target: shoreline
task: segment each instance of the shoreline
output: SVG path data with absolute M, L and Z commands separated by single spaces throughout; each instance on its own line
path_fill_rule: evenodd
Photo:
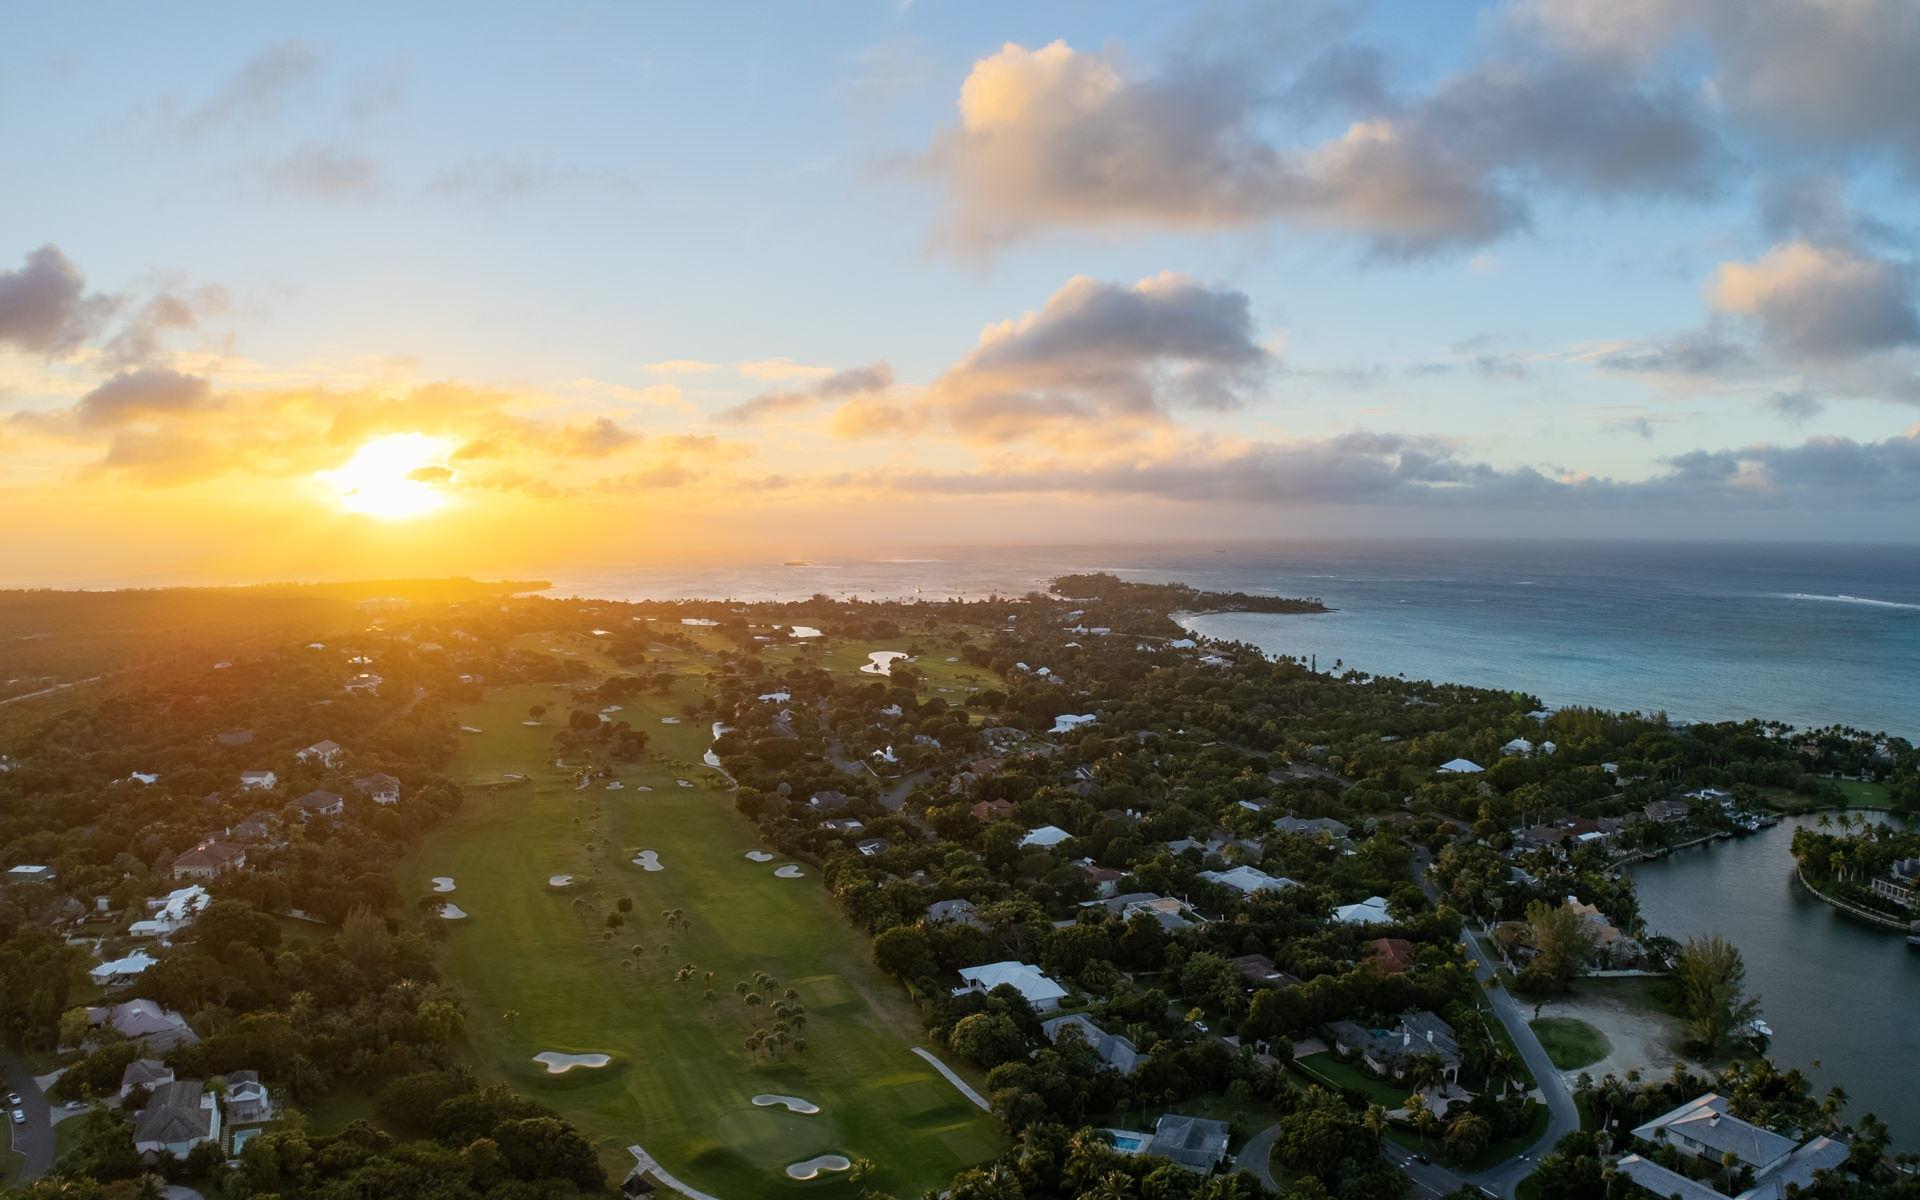
M 1906 935 L 1912 927 L 1911 923 L 1871 911 L 1828 895 L 1805 879 L 1800 866 L 1796 863 L 1793 873 L 1794 881 L 1817 899 L 1846 914 L 1879 926 L 1890 929 Z

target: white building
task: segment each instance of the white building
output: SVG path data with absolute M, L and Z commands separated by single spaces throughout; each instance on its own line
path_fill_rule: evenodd
M 1068 995 L 1067 990 L 1044 974 L 1037 966 L 1009 960 L 960 969 L 958 973 L 967 985 L 953 990 L 956 996 L 971 992 L 986 993 L 1003 984 L 1013 987 L 1036 1012 L 1051 1012 L 1058 1009 L 1060 1000 Z
M 1263 891 L 1276 891 L 1298 886 L 1296 882 L 1284 877 L 1274 877 L 1253 866 L 1241 865 L 1226 871 L 1203 871 L 1198 874 L 1198 878 L 1237 890 L 1244 895 L 1250 896 Z
M 1438 773 L 1455 774 L 1467 774 L 1482 773 L 1484 768 L 1468 759 L 1462 758 L 1456 758 L 1440 765 L 1437 769 Z
M 1392 924 L 1392 919 L 1387 910 L 1387 900 L 1378 896 L 1372 896 L 1361 902 L 1337 907 L 1331 914 L 1331 919 L 1338 923 L 1357 925 Z
M 1022 847 L 1051 847 L 1071 839 L 1073 835 L 1064 829 L 1048 824 L 1028 831 L 1018 844 Z

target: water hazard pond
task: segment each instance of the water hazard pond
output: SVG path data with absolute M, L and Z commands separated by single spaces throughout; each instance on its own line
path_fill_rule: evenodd
M 1749 993 L 1760 996 L 1764 1016 L 1775 1032 L 1768 1054 L 1779 1065 L 1799 1068 L 1814 1081 L 1816 1096 L 1837 1084 L 1848 1092 L 1847 1119 L 1872 1111 L 1889 1125 L 1897 1149 L 1920 1150 L 1920 1093 L 1913 1088 L 1913 1066 L 1920 1061 L 1920 949 L 1909 948 L 1900 932 L 1852 919 L 1806 893 L 1793 882 L 1790 843 L 1795 828 L 1816 823 L 1816 817 L 1798 817 L 1751 836 L 1686 849 L 1632 869 L 1643 914 L 1651 930 L 1683 942 L 1692 935 L 1720 933 L 1740 949 L 1747 965 Z

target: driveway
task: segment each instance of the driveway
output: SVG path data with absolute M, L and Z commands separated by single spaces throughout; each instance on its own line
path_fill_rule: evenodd
M 1269 1190 L 1278 1190 L 1278 1185 L 1271 1173 L 1271 1156 L 1279 1131 L 1279 1125 L 1275 1124 L 1251 1136 L 1234 1160 L 1237 1168 L 1254 1176 Z
M 8 1126 L 11 1132 L 13 1149 L 21 1153 L 25 1160 L 18 1180 L 23 1182 L 45 1173 L 53 1163 L 55 1148 L 52 1114 L 44 1094 L 23 1062 L 9 1052 L 0 1052 L 0 1074 L 4 1074 L 4 1091 L 19 1093 L 22 1097 L 21 1108 L 26 1112 L 27 1122 L 23 1125 L 12 1125 L 9 1105 Z

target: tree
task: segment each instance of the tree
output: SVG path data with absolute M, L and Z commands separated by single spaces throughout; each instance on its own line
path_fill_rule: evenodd
M 1026 1052 L 1026 1042 L 1018 1026 L 1004 1013 L 974 1013 L 962 1019 L 955 1025 L 949 1040 L 955 1051 L 980 1066 L 988 1069 L 1024 1056 Z
M 934 975 L 935 969 L 926 932 L 915 926 L 896 926 L 880 933 L 873 940 L 874 961 L 880 969 L 904 981 L 910 981 Z
M 1463 1164 L 1470 1163 L 1483 1152 L 1491 1141 L 1491 1126 L 1485 1117 L 1467 1110 L 1449 1122 L 1443 1144 L 1447 1158 L 1454 1163 Z
M 1524 972 L 1533 990 L 1565 991 L 1574 977 L 1582 971 L 1592 950 L 1592 935 L 1584 918 L 1568 904 L 1552 905 L 1537 901 L 1527 907 L 1526 917 L 1537 956 Z
M 1717 934 L 1690 938 L 1676 959 L 1674 974 L 1680 986 L 1682 1007 L 1688 1039 L 1710 1055 L 1722 1053 L 1736 1031 L 1758 1013 L 1759 999 L 1744 995 L 1745 973 L 1744 961 L 1738 949 Z

